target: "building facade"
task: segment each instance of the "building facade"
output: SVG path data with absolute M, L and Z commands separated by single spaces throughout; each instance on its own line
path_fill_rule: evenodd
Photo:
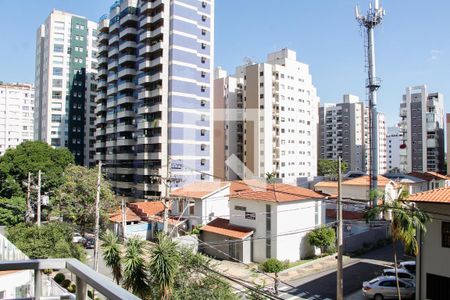
M 355 171 L 368 172 L 370 159 L 369 110 L 357 96 L 351 95 L 344 95 L 342 103 L 332 104 L 326 104 L 319 108 L 319 155 L 320 159 L 337 160 L 340 156 L 347 165 L 349 171 Z M 383 113 L 378 113 L 378 133 L 379 139 L 378 144 L 379 148 L 378 165 L 378 170 L 379 174 L 384 174 L 387 168 L 386 161 L 386 127 Z
M 214 1 L 123 0 L 115 2 L 111 7 L 109 15 L 101 18 L 99 28 L 99 61 L 96 134 L 96 157 L 104 162 L 106 171 L 117 194 L 139 199 L 165 195 L 167 178 L 172 178 L 170 185 L 174 188 L 196 180 L 210 180 L 206 173 L 212 173 L 213 164 L 210 156 L 213 150 L 211 94 L 212 90 L 212 71 L 214 52 Z
M 402 144 L 403 136 L 399 127 L 395 126 L 393 127 L 388 127 L 387 130 L 386 143 L 387 141 L 387 168 L 388 172 L 396 172 L 400 171 L 400 148 Z
M 442 93 L 429 93 L 426 86 L 422 86 L 408 87 L 401 103 L 400 108 L 400 113 L 401 121 L 400 126 L 403 137 L 400 156 L 400 166 L 402 172 L 410 172 L 415 171 L 419 172 L 434 171 L 438 172 L 440 171 L 445 172 L 444 167 L 444 112 L 443 103 L 444 101 Z
M 238 67 L 235 75 L 217 79 L 215 87 L 217 91 L 214 101 L 224 107 L 226 120 L 218 130 L 223 130 L 225 139 L 217 142 L 217 150 L 219 154 L 215 155 L 216 163 L 222 164 L 235 154 L 239 160 L 240 164 L 225 167 L 225 173 L 228 179 L 243 178 L 265 177 L 267 173 L 272 173 L 283 182 L 296 184 L 299 178 L 312 177 L 317 175 L 317 135 L 319 98 L 312 82 L 312 77 L 309 71 L 309 66 L 297 60 L 296 52 L 289 49 L 282 50 L 269 54 L 265 63 L 254 63 L 250 62 L 246 65 Z M 232 168 L 235 177 L 228 171 Z
M 24 141 L 33 140 L 33 133 L 34 127 L 33 116 L 35 96 L 34 88 L 32 84 L 24 84 L 20 83 L 10 84 L 0 82 L 0 155 L 3 155 L 8 148 L 13 148 L 15 147 Z
M 449 165 L 450 159 L 450 121 L 450 114 L 447 113 L 446 116 L 446 134 L 447 146 L 446 150 L 447 166 L 447 175 L 450 175 L 450 163 Z
M 36 38 L 35 95 L 35 139 L 46 142 L 54 147 L 66 147 L 73 153 L 77 164 L 88 166 L 94 164 L 94 142 L 95 102 L 96 88 L 95 77 L 97 66 L 97 23 L 90 21 L 83 17 L 60 11 L 54 10 L 38 29 Z

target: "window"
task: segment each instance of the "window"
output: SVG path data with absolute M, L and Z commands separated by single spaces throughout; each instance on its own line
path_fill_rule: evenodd
M 450 285 L 450 278 L 448 277 L 427 273 L 426 276 L 426 298 L 429 299 L 450 299 L 450 289 L 448 288 Z
M 201 71 L 201 77 L 204 78 L 206 77 L 206 72 L 205 71 Z
M 206 57 L 201 57 L 201 61 L 202 63 L 206 63 Z
M 53 70 L 53 75 L 56 76 L 62 76 L 63 74 L 63 69 L 59 67 L 54 67 Z
M 206 165 L 206 159 L 201 159 L 201 165 Z
M 64 49 L 64 45 L 60 44 L 54 44 L 54 52 L 59 53 L 63 53 Z
M 52 99 L 62 99 L 62 92 L 60 91 L 52 91 Z
M 202 1 L 202 7 L 205 8 L 206 8 L 207 4 L 205 1 Z
M 202 49 L 206 49 L 206 44 L 204 43 L 202 43 L 201 46 Z
M 246 207 L 242 206 L 235 205 L 235 210 L 244 211 L 246 211 Z
M 51 117 L 51 121 L 57 123 L 61 123 L 62 119 L 61 115 L 57 114 L 52 114 Z
M 55 87 L 62 87 L 62 80 L 60 79 L 53 79 L 52 82 L 52 86 Z
M 450 222 L 442 222 L 442 247 L 450 248 Z
M 207 19 L 207 16 L 206 15 L 202 15 L 202 20 L 204 23 Z
M 254 220 L 256 219 L 256 214 L 253 212 L 245 212 L 245 219 Z
M 203 29 L 202 28 L 201 33 L 204 37 L 206 35 L 206 31 L 207 30 Z

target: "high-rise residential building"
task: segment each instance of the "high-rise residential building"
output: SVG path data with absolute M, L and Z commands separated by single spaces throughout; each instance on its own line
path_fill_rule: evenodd
M 36 90 L 35 117 L 35 139 L 44 141 L 55 147 L 66 147 L 73 153 L 77 164 L 88 166 L 94 164 L 94 141 L 95 103 L 96 87 L 95 78 L 97 66 L 97 23 L 90 21 L 83 17 L 61 11 L 53 10 L 46 20 L 37 30 L 36 47 L 35 86 Z
M 11 147 L 15 147 L 24 141 L 33 140 L 34 124 L 33 119 L 33 115 L 35 96 L 35 91 L 32 84 L 18 83 L 11 84 L 0 82 L 0 155 L 3 155 L 6 150 Z
M 403 137 L 400 154 L 400 167 L 402 172 L 423 172 L 430 171 L 445 172 L 444 161 L 444 120 L 443 95 L 440 93 L 429 93 L 426 86 L 407 87 L 400 106 L 400 115 L 401 119 L 400 126 Z
M 349 171 L 353 171 L 368 172 L 370 166 L 369 162 L 370 158 L 369 111 L 362 101 L 357 96 L 348 94 L 343 96 L 343 102 L 334 104 L 324 104 L 319 110 L 319 157 L 323 159 L 336 160 L 340 156 L 347 165 Z M 379 143 L 378 170 L 380 174 L 386 173 L 386 129 L 384 115 L 379 112 L 378 115 L 379 124 L 378 129 Z
M 99 60 L 96 135 L 96 157 L 104 162 L 105 169 L 117 194 L 139 199 L 165 195 L 167 178 L 172 178 L 170 185 L 176 187 L 196 180 L 210 180 L 213 166 L 211 157 L 213 151 L 212 116 L 211 98 L 213 79 L 212 71 L 214 54 L 214 1 L 186 0 L 122 0 L 114 3 L 110 8 L 109 15 L 102 17 L 99 27 Z
M 215 79 L 215 106 L 225 108 L 225 121 L 222 125 L 216 118 L 216 125 L 222 126 L 213 131 L 224 131 L 222 140 L 216 139 L 215 164 L 222 164 L 234 155 L 243 163 L 236 165 L 225 165 L 222 170 L 227 179 L 260 177 L 264 178 L 267 173 L 274 173 L 282 182 L 296 184 L 302 178 L 316 176 L 317 172 L 317 135 L 319 98 L 314 87 L 308 65 L 297 60 L 296 52 L 289 49 L 282 50 L 269 54 L 265 63 L 252 63 L 236 68 L 236 75 Z
M 388 172 L 400 172 L 400 148 L 402 144 L 403 139 L 403 135 L 399 126 L 387 127 L 387 168 Z
M 447 166 L 447 175 L 450 175 L 450 115 L 448 112 L 446 115 L 446 136 L 447 146 L 446 150 Z

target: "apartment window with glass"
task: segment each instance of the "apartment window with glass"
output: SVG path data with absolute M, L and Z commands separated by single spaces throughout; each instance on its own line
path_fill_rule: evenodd
M 52 91 L 52 99 L 62 99 L 62 92 L 60 91 Z
M 54 44 L 54 52 L 59 53 L 63 53 L 64 49 L 64 45 L 60 44 Z
M 56 76 L 62 76 L 63 74 L 63 69 L 59 67 L 54 67 L 53 70 L 53 75 Z
M 52 114 L 51 117 L 51 121 L 57 123 L 61 123 L 62 119 L 61 115 L 57 114 Z
M 450 222 L 442 222 L 442 247 L 449 248 L 450 248 Z

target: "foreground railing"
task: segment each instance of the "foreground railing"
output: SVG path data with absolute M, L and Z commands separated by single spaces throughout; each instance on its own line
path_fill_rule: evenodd
M 71 272 L 76 276 L 76 300 L 87 300 L 87 287 L 88 285 L 107 298 L 112 300 L 127 299 L 134 300 L 139 298 L 119 286 L 105 276 L 96 272 L 88 266 L 75 259 L 38 259 L 35 260 L 0 261 L 0 271 L 9 271 L 34 270 L 34 299 L 44 299 L 42 296 L 42 271 L 48 269 L 66 269 Z

